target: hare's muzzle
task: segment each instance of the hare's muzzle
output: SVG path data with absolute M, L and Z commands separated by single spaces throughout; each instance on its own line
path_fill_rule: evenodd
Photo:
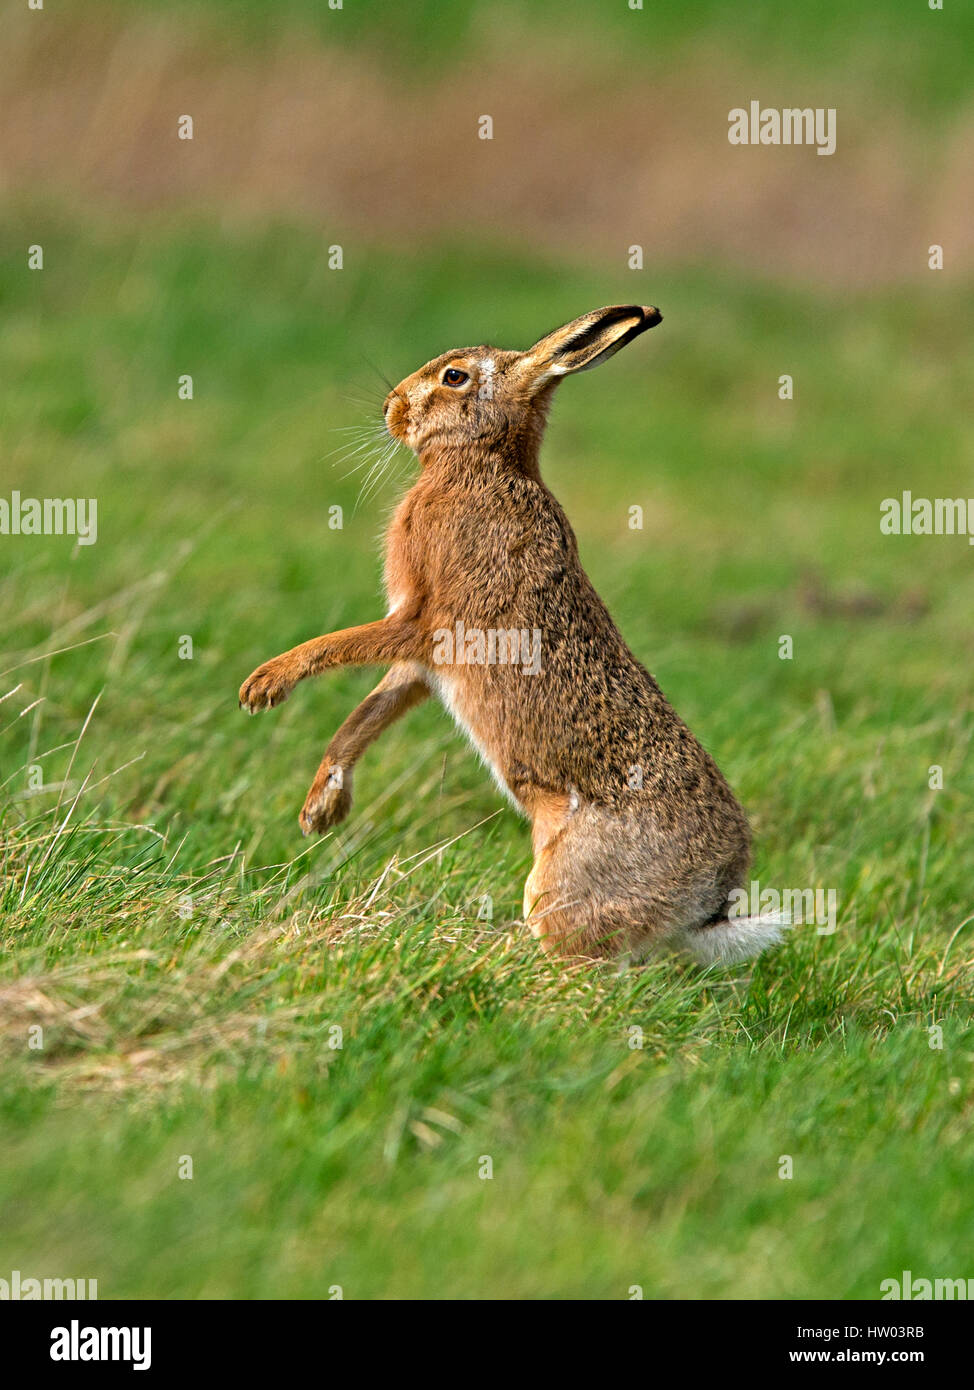
M 398 437 L 407 420 L 408 412 L 408 404 L 405 398 L 395 389 L 386 397 L 383 407 L 383 412 L 386 426 L 390 433 Z

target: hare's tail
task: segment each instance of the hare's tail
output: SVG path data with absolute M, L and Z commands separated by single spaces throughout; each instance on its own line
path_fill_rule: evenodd
M 790 916 L 780 913 L 769 913 L 751 917 L 736 916 L 688 929 L 682 934 L 678 944 L 695 958 L 699 964 L 706 966 L 718 963 L 734 963 L 756 956 L 782 940 L 783 932 L 791 926 Z

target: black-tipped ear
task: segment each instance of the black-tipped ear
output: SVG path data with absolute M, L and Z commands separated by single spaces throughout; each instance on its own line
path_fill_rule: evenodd
M 587 370 L 606 360 L 643 332 L 659 323 L 662 317 L 658 309 L 652 306 L 626 305 L 601 308 L 577 319 L 548 334 L 524 354 L 525 365 L 538 374 L 539 381 L 566 374 Z

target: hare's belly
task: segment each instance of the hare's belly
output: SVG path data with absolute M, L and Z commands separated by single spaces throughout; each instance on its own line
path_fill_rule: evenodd
M 511 790 L 487 743 L 477 732 L 469 715 L 464 682 L 456 673 L 444 668 L 428 668 L 426 676 L 428 686 L 439 698 L 491 774 L 499 788 L 518 810 L 524 810 Z

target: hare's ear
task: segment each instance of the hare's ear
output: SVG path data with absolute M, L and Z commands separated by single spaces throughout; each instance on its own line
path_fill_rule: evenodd
M 641 333 L 659 323 L 662 317 L 656 307 L 627 305 L 601 308 L 579 318 L 548 334 L 522 355 L 520 367 L 526 376 L 538 387 L 553 378 L 589 369 L 606 360 Z

